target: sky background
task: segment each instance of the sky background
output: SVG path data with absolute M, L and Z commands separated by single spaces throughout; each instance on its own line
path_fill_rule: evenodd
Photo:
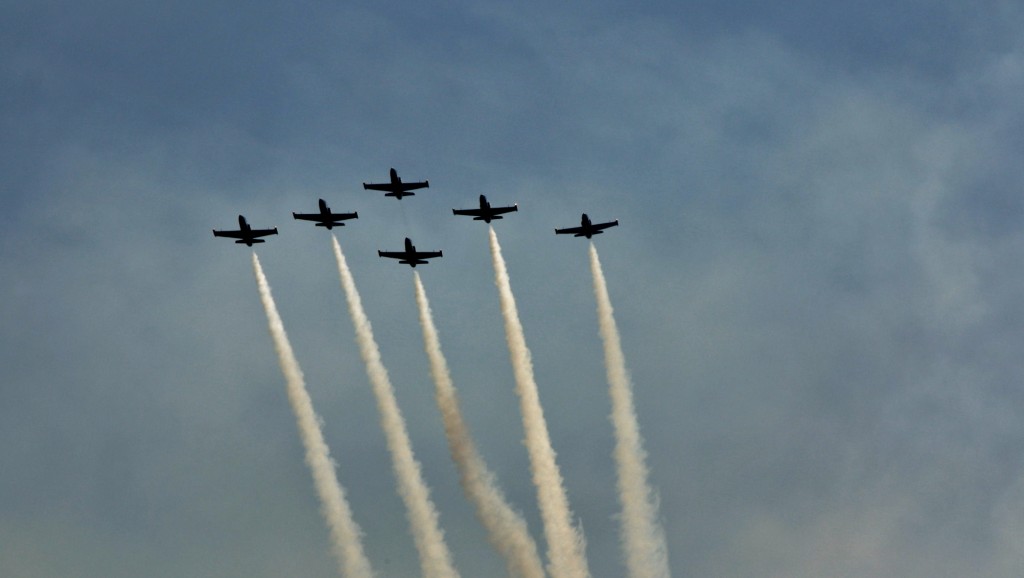
M 375 256 L 411 237 L 420 249 L 445 251 L 421 272 L 469 425 L 510 500 L 542 539 L 483 224 L 450 215 L 486 194 L 494 204 L 519 203 L 519 212 L 496 223 L 571 506 L 586 534 L 594 578 L 621 577 L 610 412 L 585 241 L 554 236 L 551 228 L 576 225 L 582 212 L 621 224 L 596 240 L 619 323 L 675 577 L 1016 577 L 1024 567 L 1024 233 L 1024 7 L 1012 1 L 714 2 L 207 1 L 0 1 L 0 575 L 7 577 L 237 577 L 332 576 L 337 572 L 253 278 L 249 248 L 211 237 L 211 228 L 233 228 L 240 212 L 256 227 L 278 226 L 280 235 L 257 247 L 377 574 L 416 577 L 418 565 L 326 233 L 290 218 L 324 198 L 335 210 L 360 212 L 338 235 L 370 317 L 457 566 L 463 576 L 501 576 L 504 567 L 462 496 L 434 402 L 408 268 Z M 386 178 L 388 167 L 432 187 L 399 202 L 360 187 Z

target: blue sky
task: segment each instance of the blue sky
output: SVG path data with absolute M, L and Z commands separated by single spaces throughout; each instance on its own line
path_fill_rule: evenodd
M 744 1 L 666 3 L 194 2 L 55 1 L 0 5 L 0 509 L 0 574 L 7 576 L 325 576 L 336 572 L 252 276 L 249 250 L 212 237 L 209 229 L 232 227 L 239 213 L 282 234 L 257 247 L 372 560 L 381 576 L 416 576 L 419 571 L 326 234 L 289 218 L 324 198 L 335 209 L 361 215 L 338 233 L 371 320 L 461 575 L 500 576 L 504 564 L 488 547 L 459 489 L 432 397 L 408 270 L 375 257 L 376 249 L 398 249 L 404 236 L 446 255 L 421 271 L 469 424 L 507 494 L 542 539 L 483 225 L 450 215 L 485 194 L 496 204 L 519 203 L 520 212 L 496 224 L 536 367 L 538 386 L 574 512 L 583 524 L 594 578 L 621 576 L 608 403 L 585 242 L 553 236 L 551 228 L 576 224 L 581 212 L 622 224 L 597 240 L 622 336 L 676 577 L 1019 576 L 1024 519 L 1024 367 L 1022 191 L 1024 11 L 1010 2 L 760 3 Z M 385 178 L 389 166 L 432 187 L 398 204 L 359 185 Z

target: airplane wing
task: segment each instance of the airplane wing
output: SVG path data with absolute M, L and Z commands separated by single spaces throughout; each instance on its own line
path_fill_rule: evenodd
M 601 234 L 603 229 L 618 226 L 618 220 L 609 222 L 594 224 L 584 227 L 584 226 L 559 229 L 555 229 L 555 234 L 572 234 L 576 236 L 589 236 Z
M 378 256 L 386 258 L 398 259 L 403 263 L 407 263 L 411 264 L 416 263 L 425 264 L 427 259 L 442 257 L 442 251 L 430 252 L 409 252 L 403 251 L 399 252 L 391 251 L 382 251 L 378 250 Z
M 403 251 L 399 252 L 389 251 L 382 251 L 378 250 L 379 257 L 398 259 L 418 260 L 442 257 L 442 251 L 430 252 L 422 252 L 418 251 L 414 252 L 407 252 Z
M 422 252 L 418 251 L 409 255 L 414 259 L 427 259 L 439 257 L 442 257 L 442 251 L 430 252 Z
M 410 190 L 415 190 L 429 187 L 429 181 L 425 181 L 421 182 L 402 182 L 402 189 L 407 191 Z
M 453 209 L 453 214 L 457 215 L 480 216 L 494 216 L 518 211 L 518 206 L 511 206 L 509 207 L 492 207 L 487 210 L 483 210 L 478 208 L 472 209 Z
M 255 243 L 263 243 L 264 241 L 257 238 L 271 235 L 275 235 L 279 233 L 276 228 L 272 229 L 262 229 L 242 230 L 224 231 L 212 230 L 215 237 L 224 237 L 236 239 L 235 243 L 244 243 L 250 246 Z
M 397 183 L 363 183 L 364 189 L 368 190 L 389 191 L 387 192 L 407 191 L 420 189 L 429 187 L 429 181 L 424 181 L 422 182 L 403 182 L 399 184 Z
M 261 237 L 279 234 L 276 228 L 271 229 L 252 229 L 248 234 L 252 237 Z
M 518 205 L 512 205 L 514 206 L 502 207 L 492 207 L 491 212 L 494 215 L 499 215 L 518 211 Z
M 327 215 L 320 213 L 293 213 L 293 218 L 300 220 L 315 221 L 322 222 L 329 221 L 333 222 L 358 218 L 357 213 L 331 213 Z
M 491 207 L 485 210 L 477 208 L 471 209 L 452 209 L 454 215 L 461 215 L 472 216 L 478 220 L 484 218 L 497 219 L 501 219 L 500 215 L 512 212 L 516 212 L 518 209 L 517 205 L 506 207 Z
M 555 229 L 555 234 L 585 234 L 584 227 L 569 227 L 571 228 Z
M 225 237 L 237 239 L 245 239 L 256 238 L 266 236 L 279 234 L 276 228 L 273 229 L 253 229 L 249 231 L 236 230 L 228 231 L 223 231 L 213 230 L 214 236 L 221 237 Z

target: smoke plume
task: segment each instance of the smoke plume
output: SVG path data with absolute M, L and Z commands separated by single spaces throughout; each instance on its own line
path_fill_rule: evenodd
M 301 438 L 306 451 L 305 459 L 311 471 L 317 493 L 321 502 L 321 511 L 330 530 L 335 555 L 339 562 L 341 574 L 348 578 L 371 578 L 374 574 L 362 548 L 360 529 L 353 519 L 342 488 L 335 475 L 334 466 L 320 428 L 320 424 L 305 386 L 303 375 L 291 347 L 256 253 L 253 252 L 253 267 L 260 295 L 268 320 L 269 328 L 286 382 L 288 399 L 296 418 Z
M 475 507 L 478 518 L 487 531 L 489 542 L 504 556 L 509 576 L 527 578 L 545 578 L 544 570 L 534 541 L 530 536 L 524 519 L 510 507 L 491 472 L 477 451 L 462 415 L 456 390 L 453 384 L 446 360 L 442 352 L 438 334 L 424 288 L 417 271 L 414 275 L 416 296 L 425 345 L 435 386 L 435 397 L 443 419 L 443 423 L 452 458 L 456 465 L 464 493 Z
M 610 417 L 614 428 L 616 443 L 613 454 L 617 468 L 619 497 L 622 509 L 621 524 L 621 542 L 630 578 L 666 578 L 670 577 L 664 533 L 657 520 L 657 501 L 648 483 L 648 472 L 645 462 L 646 456 L 633 403 L 632 386 L 626 368 L 619 335 L 605 281 L 595 246 L 590 243 L 590 256 L 600 333 L 603 343 L 612 409 Z
M 490 230 L 490 246 L 505 328 L 521 411 L 533 482 L 537 489 L 539 505 L 548 546 L 549 572 L 553 578 L 586 578 L 590 575 L 585 554 L 584 536 L 572 524 L 570 511 L 561 475 L 555 460 L 534 377 L 530 352 L 526 345 L 506 267 L 493 226 Z
M 336 237 L 332 235 L 333 247 L 337 262 L 342 285 L 345 292 L 360 351 L 377 401 L 381 424 L 386 439 L 398 485 L 398 492 L 405 504 L 412 534 L 419 556 L 424 578 L 453 578 L 459 576 L 453 565 L 438 522 L 438 515 L 429 495 L 429 491 L 422 478 L 420 466 L 414 457 L 404 420 L 398 407 L 386 369 L 381 361 L 378 347 L 373 336 L 371 325 L 363 309 L 360 297 Z

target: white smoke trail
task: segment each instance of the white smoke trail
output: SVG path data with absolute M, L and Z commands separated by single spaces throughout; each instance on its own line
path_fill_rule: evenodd
M 305 458 L 313 477 L 315 486 L 321 502 L 321 511 L 330 529 L 334 552 L 339 561 L 341 574 L 348 578 L 370 578 L 374 575 L 361 543 L 361 532 L 353 518 L 343 490 L 336 477 L 332 461 L 304 382 L 304 378 L 288 339 L 257 255 L 253 251 L 253 267 L 261 299 L 268 319 L 269 328 L 286 382 L 288 399 L 296 418 L 302 442 L 306 450 Z
M 461 413 L 458 398 L 445 357 L 442 352 L 438 334 L 424 288 L 417 271 L 414 275 L 416 296 L 425 345 L 435 385 L 435 397 L 443 419 L 443 423 L 451 454 L 459 472 L 461 485 L 467 497 L 475 506 L 477 516 L 487 531 L 489 541 L 505 558 L 509 576 L 527 578 L 545 578 L 544 570 L 534 541 L 530 536 L 524 519 L 508 504 L 493 475 L 477 451 Z
M 619 496 L 622 509 L 621 542 L 630 578 L 666 578 L 670 577 L 664 533 L 657 519 L 657 500 L 648 483 L 648 470 L 645 464 L 646 457 L 633 403 L 632 386 L 627 372 L 619 335 L 605 281 L 595 246 L 590 243 L 590 257 L 601 337 L 603 342 L 612 408 L 611 418 L 617 442 L 613 453 L 617 467 Z
M 375 341 L 370 323 L 363 309 L 360 297 L 336 237 L 332 236 L 333 245 L 343 288 L 346 294 L 359 348 L 376 398 L 382 427 L 392 459 L 392 464 L 398 483 L 398 492 L 405 504 L 412 534 L 418 551 L 424 578 L 453 578 L 458 577 L 438 523 L 438 516 L 429 495 L 429 491 L 422 478 L 420 466 L 414 457 L 404 420 L 398 407 L 386 369 L 381 361 L 379 349 Z
M 572 524 L 570 511 L 561 475 L 555 460 L 534 377 L 530 352 L 526 345 L 506 267 L 493 226 L 490 230 L 490 246 L 506 333 L 524 427 L 525 441 L 530 459 L 532 478 L 538 494 L 538 502 L 548 546 L 549 572 L 553 578 L 585 578 L 590 576 L 586 558 L 584 537 Z

